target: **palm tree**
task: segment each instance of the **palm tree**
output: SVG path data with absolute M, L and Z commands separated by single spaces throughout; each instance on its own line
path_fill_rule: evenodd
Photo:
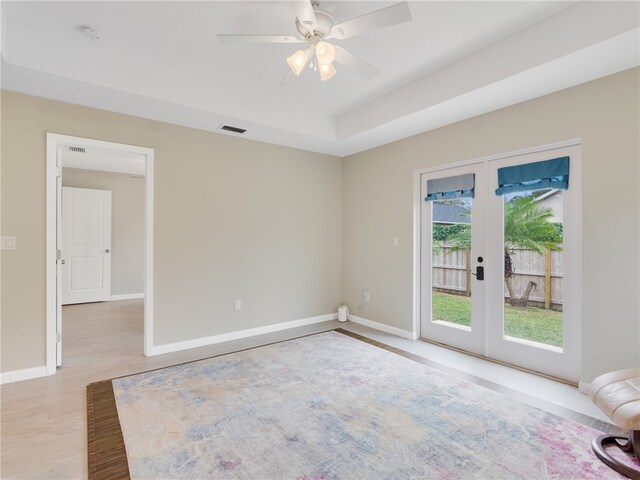
M 562 250 L 562 236 L 561 231 L 556 224 L 550 222 L 553 214 L 552 208 L 539 206 L 532 195 L 514 197 L 505 203 L 504 218 L 504 270 L 505 282 L 509 295 L 509 302 L 512 306 L 519 307 L 526 306 L 531 292 L 537 285 L 531 281 L 521 297 L 517 299 L 513 286 L 513 277 L 514 273 L 512 260 L 512 256 L 517 248 L 531 250 L 541 255 L 552 250 Z M 470 226 L 468 226 L 450 238 L 451 251 L 471 249 L 471 233 Z

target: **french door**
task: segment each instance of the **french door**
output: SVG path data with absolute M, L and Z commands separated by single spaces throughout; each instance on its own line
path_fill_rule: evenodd
M 579 381 L 581 336 L 580 315 L 581 241 L 580 145 L 574 145 L 441 169 L 421 174 L 420 337 L 511 364 L 571 381 Z M 498 195 L 498 169 L 529 164 L 564 157 L 570 158 L 571 175 L 568 189 L 540 188 Z M 472 174 L 475 182 L 471 194 L 427 199 L 428 185 Z
M 486 197 L 476 194 L 473 198 L 469 197 L 452 200 L 423 201 L 421 212 L 423 231 L 422 237 L 421 300 L 422 314 L 421 336 L 439 342 L 479 354 L 484 354 L 485 339 L 486 281 L 477 280 L 478 267 L 484 267 L 485 236 L 482 229 L 485 224 Z M 426 199 L 428 181 L 474 174 L 476 192 L 485 182 L 485 168 L 481 163 L 443 170 L 421 176 L 421 198 Z M 444 241 L 442 233 L 468 230 L 468 248 L 458 248 L 450 242 Z

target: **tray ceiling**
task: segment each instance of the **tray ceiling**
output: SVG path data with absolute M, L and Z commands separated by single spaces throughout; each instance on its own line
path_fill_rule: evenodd
M 3 88 L 214 131 L 223 123 L 249 129 L 243 137 L 339 155 L 345 155 L 638 65 L 638 2 L 409 2 L 414 21 L 338 42 L 379 69 L 381 73 L 368 82 L 343 69 L 330 80 L 322 83 L 310 70 L 297 77 L 289 74 L 285 59 L 298 47 L 285 44 L 222 45 L 215 36 L 220 33 L 296 34 L 294 20 L 300 8 L 300 2 L 2 2 Z M 339 20 L 347 20 L 395 2 L 319 2 Z M 102 36 L 97 42 L 85 38 L 80 29 L 87 24 L 98 29 Z

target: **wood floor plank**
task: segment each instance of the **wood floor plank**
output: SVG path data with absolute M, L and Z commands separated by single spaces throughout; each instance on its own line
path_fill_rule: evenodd
M 130 479 L 130 475 L 126 451 L 118 414 L 111 380 L 88 384 L 87 389 L 88 476 L 90 480 L 125 480 Z

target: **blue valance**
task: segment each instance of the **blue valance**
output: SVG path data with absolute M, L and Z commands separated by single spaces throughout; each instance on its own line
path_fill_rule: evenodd
M 458 176 L 435 179 L 427 181 L 427 195 L 425 201 L 443 200 L 468 197 L 471 198 L 474 196 L 475 174 L 467 174 Z
M 550 188 L 551 189 L 568 189 L 569 177 L 569 157 L 568 156 L 548 160 L 508 167 L 498 169 L 498 183 L 499 187 L 496 191 L 496 195 L 501 195 L 518 192 Z

